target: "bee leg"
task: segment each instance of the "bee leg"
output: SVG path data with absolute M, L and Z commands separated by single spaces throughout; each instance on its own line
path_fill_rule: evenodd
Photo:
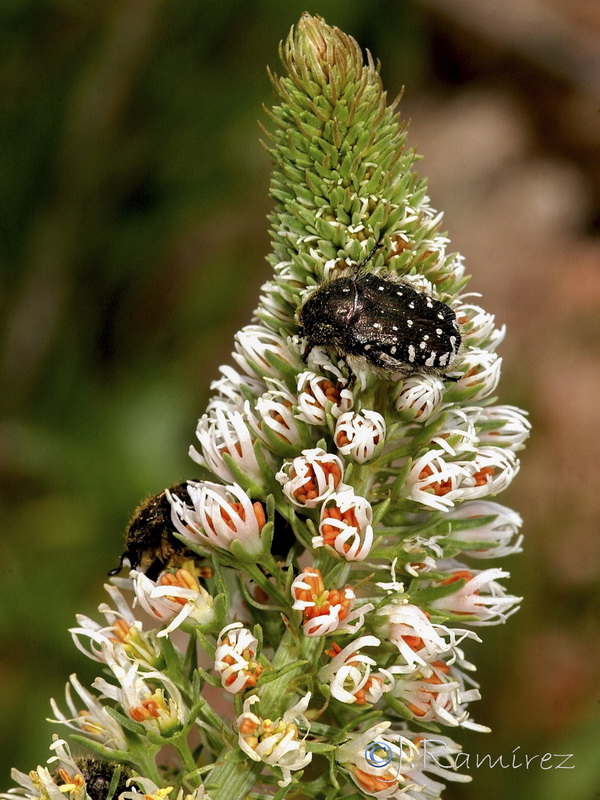
M 115 568 L 111 569 L 107 574 L 110 576 L 116 575 L 122 570 L 124 562 L 127 557 L 127 551 L 124 551 L 120 557 L 120 561 L 119 565 Z

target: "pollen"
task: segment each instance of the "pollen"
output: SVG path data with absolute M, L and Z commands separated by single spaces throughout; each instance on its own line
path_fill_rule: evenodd
M 356 705 L 363 705 L 367 702 L 366 700 L 366 696 L 368 692 L 373 686 L 375 684 L 382 685 L 383 683 L 382 679 L 377 676 L 371 676 L 365 683 L 363 687 L 353 694 L 356 699 Z M 347 663 L 352 664 L 352 661 Z
M 159 584 L 165 586 L 171 586 L 199 591 L 199 586 L 197 578 L 186 569 L 180 568 L 175 574 L 166 572 L 160 576 Z M 178 604 L 183 606 L 188 603 L 188 598 L 172 596 L 167 596 L 167 599 Z
M 299 488 L 294 491 L 293 495 L 299 502 L 304 503 L 314 499 L 319 496 L 318 481 L 313 467 L 309 464 L 309 476 L 305 482 Z M 328 462 L 324 461 L 319 464 L 329 482 L 329 476 L 332 476 L 334 485 L 338 485 L 342 478 L 342 474 L 338 465 L 334 462 Z M 293 467 L 289 474 L 293 479 L 296 475 Z
M 329 401 L 336 405 L 339 404 L 341 397 L 341 389 L 334 383 L 327 379 L 319 380 L 318 384 L 325 396 L 327 401 Z M 304 390 L 308 394 L 317 402 L 317 399 L 309 383 Z
M 123 619 L 117 619 L 113 624 L 113 630 L 116 635 L 110 639 L 115 643 L 125 643 L 128 637 L 130 629 L 130 625 Z
M 365 772 L 358 767 L 354 767 L 354 774 L 357 781 L 361 787 L 367 792 L 371 794 L 375 794 L 384 790 L 389 790 L 390 786 L 397 783 L 398 777 L 388 770 L 385 774 L 376 776 Z
M 252 505 L 255 517 L 260 531 L 266 525 L 266 519 L 264 509 L 261 503 L 255 501 Z M 239 516 L 242 522 L 246 522 L 246 512 L 243 504 L 239 502 L 233 502 L 228 504 L 232 511 Z M 236 532 L 236 522 L 225 508 L 220 508 L 220 514 L 222 519 L 225 523 L 232 531 Z M 207 520 L 212 530 L 216 533 L 211 516 L 207 514 Z
M 303 583 L 308 584 L 309 589 L 295 588 L 294 595 L 296 600 L 308 604 L 303 610 L 303 615 L 305 622 L 331 613 L 334 606 L 340 606 L 338 617 L 340 621 L 345 619 L 350 610 L 353 599 L 353 591 L 350 585 L 341 590 L 334 589 L 326 590 L 320 570 L 316 568 L 307 568 L 302 575 Z
M 350 508 L 343 512 L 335 505 L 330 508 L 326 508 L 324 512 L 324 519 L 333 519 L 344 522 L 346 526 L 358 528 L 359 524 L 357 520 L 355 510 Z M 335 541 L 340 533 L 340 528 L 334 525 L 324 523 L 321 528 L 323 539 L 325 544 L 334 547 Z M 343 548 L 345 552 L 349 551 L 351 546 L 349 542 L 345 542 Z
M 494 467 L 484 467 L 473 475 L 475 482 L 475 486 L 482 486 L 486 484 L 489 479 L 493 478 L 494 474 Z
M 468 581 L 473 579 L 473 573 L 468 570 L 458 570 L 448 577 L 440 582 L 440 585 L 449 585 L 459 580 L 464 579 Z
M 448 478 L 447 480 L 437 481 L 427 484 L 427 489 L 432 491 L 437 496 L 443 496 L 452 491 L 452 481 Z M 433 475 L 433 469 L 428 465 L 423 468 L 419 474 L 419 480 L 425 481 L 425 480 Z

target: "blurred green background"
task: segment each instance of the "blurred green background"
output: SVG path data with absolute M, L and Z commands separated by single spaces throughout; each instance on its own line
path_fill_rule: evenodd
M 413 119 L 408 141 L 422 153 L 434 206 L 444 209 L 453 247 L 462 251 L 483 305 L 509 326 L 500 401 L 528 407 L 536 430 L 515 486 L 501 498 L 525 517 L 526 552 L 511 560 L 511 592 L 525 596 L 524 608 L 501 630 L 483 629 L 484 645 L 468 652 L 478 665 L 484 699 L 472 709 L 477 720 L 492 725 L 493 734 L 457 736 L 471 754 L 552 753 L 573 753 L 572 770 L 473 768 L 474 784 L 448 789 L 447 798 L 502 800 L 512 797 L 582 800 L 600 796 L 599 641 L 599 534 L 598 371 L 600 138 L 598 134 L 600 14 L 596 0 L 465 1 L 461 0 L 304 0 L 207 3 L 184 0 L 5 0 L 0 6 L 0 405 L 0 475 L 2 481 L 0 611 L 0 788 L 8 788 L 11 765 L 26 771 L 47 758 L 49 697 L 60 699 L 71 671 L 89 683 L 97 670 L 73 648 L 68 631 L 76 612 L 94 615 L 107 571 L 118 563 L 125 523 L 138 500 L 195 473 L 186 454 L 219 364 L 228 360 L 235 330 L 248 321 L 267 271 L 269 162 L 255 121 L 273 97 L 264 67 L 278 68 L 277 45 L 305 9 L 352 34 L 382 62 L 383 81 L 392 97 L 405 85 L 404 112 Z

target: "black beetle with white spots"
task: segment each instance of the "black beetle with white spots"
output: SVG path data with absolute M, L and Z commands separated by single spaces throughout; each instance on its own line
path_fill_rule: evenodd
M 354 370 L 365 367 L 388 379 L 417 372 L 441 375 L 452 365 L 461 344 L 461 336 L 455 313 L 450 306 L 416 290 L 406 283 L 392 277 L 371 272 L 361 272 L 358 268 L 355 275 L 337 278 L 322 284 L 312 291 L 300 308 L 297 315 L 301 333 L 307 340 L 306 356 L 317 345 L 329 347 L 345 359 Z

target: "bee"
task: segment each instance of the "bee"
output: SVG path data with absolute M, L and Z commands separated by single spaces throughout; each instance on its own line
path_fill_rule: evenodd
M 192 551 L 173 534 L 174 528 L 171 519 L 171 505 L 167 496 L 167 491 L 183 498 L 188 497 L 187 482 L 182 482 L 147 499 L 135 511 L 127 528 L 126 535 L 125 549 L 121 556 L 119 566 L 107 573 L 114 576 L 122 569 L 125 559 L 129 561 L 132 568 L 142 571 L 154 581 L 162 571 L 168 568 L 177 568 L 185 561 L 191 560 L 197 563 L 195 570 L 200 577 L 211 577 L 213 573 L 212 568 L 201 565 L 198 554 Z
M 306 358 L 313 347 L 319 345 L 331 348 L 348 363 L 354 372 L 358 369 L 370 369 L 383 378 L 391 379 L 417 372 L 441 375 L 450 367 L 458 352 L 461 342 L 461 337 L 455 313 L 450 306 L 390 275 L 363 271 L 364 267 L 382 245 L 378 242 L 367 257 L 353 269 L 352 274 L 324 282 L 312 291 L 296 313 L 300 335 L 307 339 Z
M 120 794 L 128 789 L 127 781 L 133 773 L 130 768 L 121 764 L 93 758 L 81 758 L 74 759 L 80 774 L 71 776 L 65 769 L 58 769 L 52 776 L 59 788 L 66 784 L 73 784 L 77 787 L 81 778 L 85 781 L 85 789 L 88 796 L 93 800 L 107 800 L 111 783 L 116 770 L 120 770 L 116 785 L 110 798 L 118 798 Z
M 154 581 L 163 570 L 171 568 L 177 568 L 187 561 L 194 561 L 194 572 L 201 578 L 210 578 L 213 574 L 213 568 L 202 564 L 202 557 L 190 549 L 173 534 L 174 528 L 171 519 L 171 505 L 166 493 L 189 499 L 187 481 L 173 486 L 146 500 L 135 511 L 127 528 L 125 548 L 120 558 L 119 566 L 111 570 L 108 575 L 115 575 L 122 569 L 125 559 L 129 561 L 132 568 L 143 572 Z M 296 541 L 295 534 L 287 521 L 279 512 L 275 511 L 275 526 L 272 545 L 272 554 L 284 558 Z

